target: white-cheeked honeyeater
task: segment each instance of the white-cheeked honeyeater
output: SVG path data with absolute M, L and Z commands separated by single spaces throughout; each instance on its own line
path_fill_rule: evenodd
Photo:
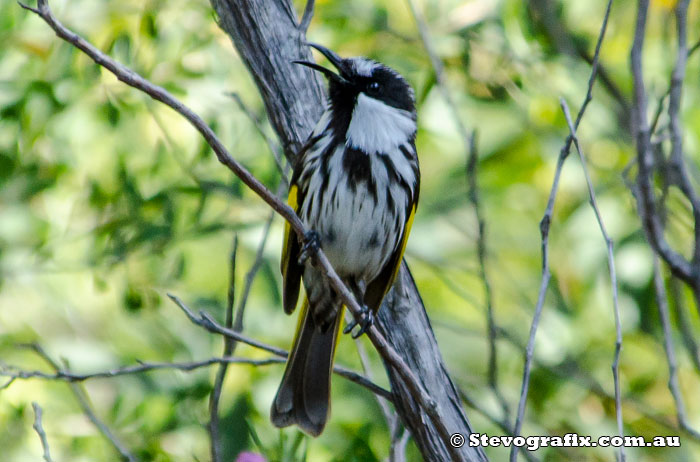
M 343 59 L 325 47 L 310 44 L 324 55 L 338 72 L 302 60 L 297 62 L 324 74 L 329 82 L 327 107 L 308 140 L 297 156 L 287 200 L 310 232 L 300 241 L 287 224 L 285 231 L 281 268 L 283 276 L 283 305 L 286 313 L 292 313 L 297 305 L 302 280 L 306 291 L 294 340 L 282 381 L 271 408 L 271 421 L 277 428 L 295 424 L 315 437 L 322 432 L 329 414 L 331 371 L 344 310 L 343 303 L 324 276 L 306 258 L 309 247 L 319 245 L 338 274 L 364 309 L 362 318 L 346 327 L 346 333 L 359 323 L 358 336 L 369 326 L 398 272 L 418 201 L 420 174 L 415 144 L 416 114 L 413 90 L 401 75 L 383 64 L 361 57 Z

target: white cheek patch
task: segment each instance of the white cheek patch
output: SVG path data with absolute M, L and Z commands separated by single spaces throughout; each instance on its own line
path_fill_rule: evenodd
M 416 124 L 410 112 L 390 106 L 363 93 L 359 93 L 347 131 L 347 145 L 370 154 L 381 152 L 386 153 L 393 151 L 406 142 L 416 132 Z

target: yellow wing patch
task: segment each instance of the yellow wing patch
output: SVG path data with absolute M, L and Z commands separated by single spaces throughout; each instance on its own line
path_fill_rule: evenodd
M 398 273 L 405 250 L 415 214 L 416 208 L 416 203 L 412 207 L 411 211 L 405 226 L 404 231 L 400 245 L 399 250 L 397 261 L 391 278 L 390 283 L 387 288 L 387 293 L 389 288 L 395 279 Z
M 287 267 L 288 267 L 289 253 L 290 239 L 296 237 L 292 235 L 291 225 L 286 220 L 285 222 L 282 256 L 281 263 L 281 270 L 284 278 L 286 277 Z M 287 204 L 296 212 L 298 212 L 298 185 L 292 184 L 289 190 Z

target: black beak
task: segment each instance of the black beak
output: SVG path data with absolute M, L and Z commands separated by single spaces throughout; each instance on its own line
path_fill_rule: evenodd
M 322 73 L 328 78 L 339 83 L 349 83 L 345 78 L 329 69 L 312 62 L 296 60 L 292 63 L 295 63 L 309 67 Z M 308 45 L 320 51 L 334 66 L 338 71 L 342 72 L 342 59 L 335 53 L 327 48 L 317 44 L 312 43 L 308 43 Z

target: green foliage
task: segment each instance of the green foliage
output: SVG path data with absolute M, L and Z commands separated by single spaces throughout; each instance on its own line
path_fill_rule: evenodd
M 48 372 L 46 364 L 16 344 L 37 341 L 56 358 L 66 357 L 76 372 L 95 372 L 143 361 L 190 361 L 222 354 L 222 340 L 191 324 L 165 296 L 169 291 L 223 321 L 228 285 L 228 255 L 233 234 L 240 236 L 236 290 L 238 299 L 262 236 L 269 209 L 218 163 L 199 135 L 172 111 L 124 85 L 54 35 L 44 23 L 9 0 L 0 0 L 0 279 L 0 357 L 4 363 Z M 575 112 L 583 99 L 590 68 L 577 54 L 591 55 L 603 15 L 604 1 L 557 2 L 550 14 L 570 31 L 572 52 L 549 35 L 540 16 L 518 0 L 448 2 L 421 3 L 462 121 L 479 131 L 479 185 L 484 217 L 496 322 L 507 335 L 499 338 L 499 386 L 513 412 L 519 395 L 525 344 L 540 281 L 539 221 L 545 209 L 556 158 L 568 131 L 557 101 L 563 96 Z M 368 55 L 399 69 L 414 84 L 419 105 L 418 147 L 423 175 L 421 202 L 406 253 L 454 381 L 490 413 L 500 417 L 500 408 L 488 383 L 488 349 L 483 291 L 476 252 L 477 223 L 467 197 L 465 149 L 404 0 L 354 1 L 318 1 L 308 37 L 345 55 Z M 571 155 L 563 172 L 550 238 L 553 278 L 538 335 L 524 435 L 576 433 L 595 436 L 616 434 L 610 369 L 614 348 L 614 325 L 604 244 L 591 211 L 579 161 Z M 273 191 L 280 181 L 272 154 L 252 122 L 226 93 L 234 91 L 262 118 L 264 110 L 252 80 L 213 16 L 208 3 L 187 0 L 102 2 L 57 0 L 50 2 L 60 20 L 128 66 L 182 98 L 214 128 L 230 151 Z M 621 176 L 635 152 L 622 103 L 600 82 L 579 131 L 608 230 L 615 241 L 624 339 L 621 368 L 626 435 L 677 434 L 674 403 L 666 387 L 668 375 L 651 277 L 651 256 L 641 231 L 633 198 Z M 312 440 L 293 429 L 278 431 L 269 424 L 268 409 L 281 374 L 280 366 L 230 365 L 221 400 L 223 450 L 229 462 L 244 450 L 262 453 L 271 461 L 385 461 L 391 437 L 379 407 L 370 393 L 335 376 L 332 418 L 323 436 Z M 206 424 L 215 368 L 190 372 L 162 371 L 85 382 L 96 412 L 141 461 L 209 460 Z M 37 400 L 44 409 L 44 423 L 55 461 L 117 460 L 115 451 L 83 414 L 65 382 L 19 381 L 0 391 L 0 445 L 5 461 L 39 460 L 41 454 L 30 403 Z M 281 312 L 278 269 L 282 223 L 276 218 L 250 297 L 244 323 L 246 335 L 287 348 L 296 321 Z M 667 87 L 675 55 L 672 1 L 653 1 L 644 63 L 652 110 Z M 631 88 L 628 61 L 635 2 L 615 2 L 602 57 L 606 71 L 629 105 Z M 683 110 L 686 151 L 696 167 L 700 142 L 700 55 L 689 58 Z M 700 377 L 674 328 L 681 386 L 690 423 L 700 429 Z M 692 234 L 688 204 L 672 193 L 669 199 L 669 240 L 687 255 Z M 681 449 L 627 450 L 632 461 L 693 460 L 700 457 L 700 443 L 681 432 Z M 535 454 L 542 460 L 612 460 L 611 449 L 564 451 L 543 448 Z M 504 434 L 493 422 L 467 406 L 473 427 L 486 434 Z M 353 344 L 342 340 L 337 363 L 361 370 Z M 700 24 L 698 4 L 693 2 L 688 22 L 692 42 Z M 700 319 L 690 303 L 688 327 L 698 336 Z M 236 355 L 259 358 L 264 354 L 239 344 Z M 386 384 L 379 359 L 372 355 L 376 381 Z M 506 458 L 502 447 L 486 451 L 493 461 Z M 417 449 L 409 443 L 407 460 L 421 460 Z M 690 302 L 683 289 L 671 301 Z

